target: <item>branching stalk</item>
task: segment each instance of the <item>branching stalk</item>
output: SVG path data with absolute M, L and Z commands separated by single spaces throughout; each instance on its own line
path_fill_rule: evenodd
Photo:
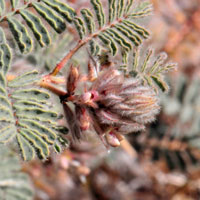
M 65 96 L 66 94 L 66 92 L 56 87 L 47 81 L 41 81 L 39 84 L 40 87 L 47 89 L 53 93 L 59 96 Z
M 101 33 L 121 22 L 123 19 L 119 18 L 121 19 L 117 19 L 115 22 L 111 23 L 104 27 L 100 29 L 96 32 L 90 35 L 84 39 L 79 41 L 77 45 L 67 53 L 64 57 L 56 66 L 52 72 L 48 75 L 46 76 L 56 76 L 59 72 L 67 63 L 72 57 L 80 48 L 86 44 L 91 40 L 96 37 Z M 125 15 L 124 19 L 128 18 Z

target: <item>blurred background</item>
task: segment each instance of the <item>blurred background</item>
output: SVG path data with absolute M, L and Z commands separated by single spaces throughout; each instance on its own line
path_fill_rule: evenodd
M 151 39 L 146 42 L 146 46 L 151 45 L 157 53 L 164 51 L 168 54 L 169 60 L 178 63 L 178 70 L 168 75 L 167 79 L 170 86 L 170 90 L 168 94 L 162 95 L 161 100 L 162 109 L 156 121 L 148 127 L 144 133 L 138 133 L 130 134 L 127 138 L 128 142 L 123 142 L 120 148 L 107 150 L 101 143 L 93 138 L 88 138 L 84 141 L 79 143 L 73 144 L 71 148 L 65 151 L 60 155 L 53 154 L 47 162 L 35 161 L 23 164 L 23 170 L 29 174 L 33 182 L 36 194 L 35 200 L 158 200 L 195 200 L 200 199 L 200 169 L 199 165 L 200 153 L 200 45 L 200 0 L 152 0 L 154 7 L 154 13 L 146 25 L 152 34 Z M 68 0 L 67 2 L 78 9 L 82 6 L 88 6 L 87 0 Z M 48 62 L 46 66 L 48 69 Z

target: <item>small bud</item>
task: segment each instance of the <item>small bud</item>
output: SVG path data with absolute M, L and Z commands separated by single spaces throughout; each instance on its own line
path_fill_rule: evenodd
M 89 60 L 88 65 L 88 80 L 92 82 L 93 81 L 97 78 L 97 72 L 94 66 L 93 64 L 92 66 L 91 60 Z
M 79 73 L 77 67 L 75 67 L 72 65 L 71 65 L 67 81 L 67 90 L 69 94 L 73 94 L 74 90 L 76 89 L 79 77 Z
M 118 139 L 113 131 L 109 131 L 111 132 L 106 133 L 106 135 L 105 135 L 107 143 L 113 147 L 117 147 L 120 146 L 120 142 L 119 139 Z
M 90 100 L 91 102 L 92 97 L 92 93 L 90 92 L 85 92 L 87 93 L 83 94 L 81 99 L 83 103 L 87 104 Z
M 87 105 L 94 108 L 98 108 L 98 106 L 95 101 L 97 101 L 99 99 L 99 95 L 97 91 L 89 91 L 87 92 L 82 95 L 81 95 L 79 103 L 82 104 Z

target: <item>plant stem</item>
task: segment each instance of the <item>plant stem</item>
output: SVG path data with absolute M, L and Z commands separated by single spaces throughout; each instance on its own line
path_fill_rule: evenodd
M 49 90 L 55 94 L 60 97 L 61 96 L 65 96 L 67 93 L 64 91 L 58 88 L 46 81 L 43 80 L 39 82 L 39 86 L 43 88 L 45 88 Z
M 92 35 L 88 37 L 84 40 L 79 41 L 79 43 L 65 55 L 63 59 L 58 63 L 54 69 L 49 75 L 50 76 L 56 76 L 58 73 L 65 65 L 78 50 L 85 44 L 95 36 L 93 35 Z
M 115 22 L 111 23 L 95 32 L 96 33 L 91 34 L 84 39 L 79 41 L 77 45 L 67 53 L 64 57 L 56 66 L 52 72 L 48 75 L 46 76 L 56 76 L 58 73 L 65 65 L 78 50 L 84 45 L 91 40 L 96 37 L 101 33 L 105 31 L 109 28 L 113 27 L 116 24 L 122 21 L 122 19 L 117 19 Z M 126 17 L 125 15 L 124 20 Z
M 87 40 L 82 40 L 71 50 L 70 51 L 56 66 L 53 71 L 48 75 L 52 76 L 56 76 L 59 71 L 63 68 L 68 61 L 68 60 L 72 59 L 71 58 L 79 49 L 80 48 L 86 43 L 88 42 L 90 38 L 85 39 Z

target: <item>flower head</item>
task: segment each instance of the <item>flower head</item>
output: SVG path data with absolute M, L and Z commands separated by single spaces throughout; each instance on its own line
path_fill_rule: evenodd
M 65 99 L 68 101 L 70 99 L 75 106 L 75 119 L 80 130 L 79 137 L 83 131 L 92 130 L 102 137 L 106 136 L 105 137 L 106 142 L 110 145 L 114 147 L 119 146 L 124 134 L 132 132 L 136 132 L 145 129 L 145 123 L 151 122 L 155 119 L 155 115 L 159 112 L 159 105 L 157 96 L 153 89 L 147 86 L 143 86 L 140 80 L 131 77 L 116 69 L 112 67 L 103 70 L 99 73 L 97 77 L 87 88 L 85 93 L 78 95 L 76 95 L 72 98 Z M 68 80 L 72 80 L 74 78 L 68 78 Z

